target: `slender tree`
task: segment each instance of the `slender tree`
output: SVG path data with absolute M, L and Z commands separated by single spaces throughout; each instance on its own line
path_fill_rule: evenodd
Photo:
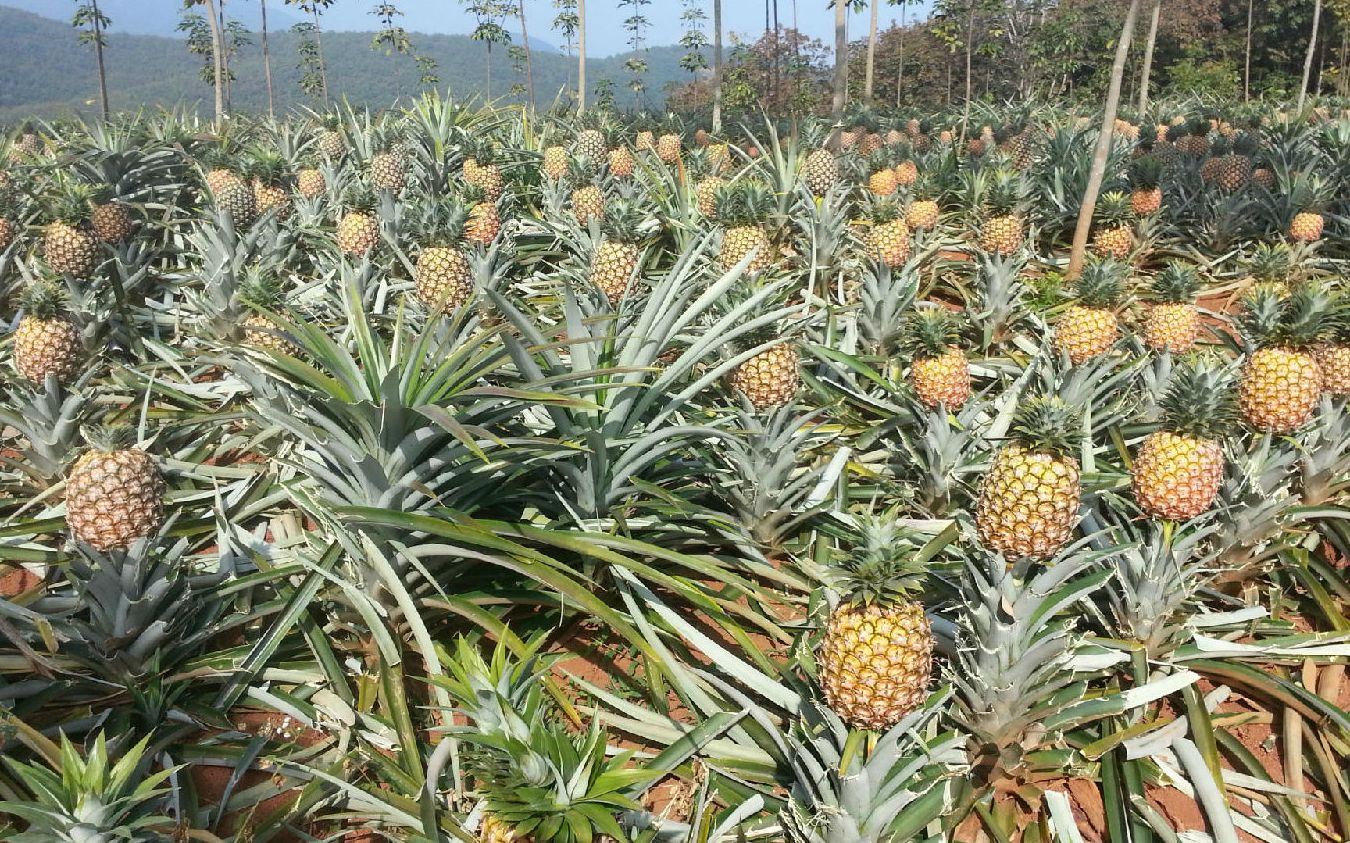
M 833 76 L 833 90 L 831 110 L 831 117 L 838 124 L 843 118 L 847 96 L 848 49 L 847 36 L 847 17 L 848 5 L 846 0 L 833 0 L 835 37 L 835 62 Z M 840 127 L 836 126 L 831 138 L 832 145 L 837 142 Z
M 721 117 L 723 94 L 722 85 L 723 63 L 722 10 L 721 0 L 713 0 L 713 26 L 714 30 L 713 39 L 714 44 L 713 57 L 713 101 L 712 128 L 715 133 L 721 131 Z
M 518 13 L 521 29 L 521 41 L 524 52 L 526 71 L 528 100 L 532 110 L 536 107 L 535 91 L 532 61 L 532 54 L 529 40 L 526 17 L 525 0 L 519 0 L 518 7 Z
M 1322 0 L 1314 0 L 1313 17 L 1307 50 L 1305 56 L 1297 104 L 1298 111 L 1302 111 L 1306 100 L 1316 48 L 1322 7 Z
M 1245 39 L 1244 64 L 1244 102 L 1250 99 L 1251 60 L 1253 35 L 1254 0 L 1248 0 Z
M 874 87 L 875 57 L 877 42 L 878 8 L 879 0 L 870 0 L 870 14 L 869 33 L 866 56 L 864 91 L 864 101 L 871 103 Z
M 79 37 L 81 43 L 93 45 L 95 51 L 98 77 L 100 101 L 100 113 L 103 120 L 107 120 L 110 113 L 104 50 L 106 44 L 105 31 L 112 21 L 100 11 L 97 0 L 89 0 L 78 6 L 72 21 L 73 26 L 82 30 Z
M 905 64 L 905 38 L 906 16 L 908 0 L 890 0 L 893 5 L 900 5 L 900 25 L 897 34 L 897 50 L 898 54 L 895 103 L 897 108 L 901 107 Z
M 577 0 L 578 65 L 578 113 L 584 112 L 586 103 L 586 21 L 585 0 Z
M 1125 19 L 1116 48 L 1101 126 L 1087 183 L 1078 216 L 1066 276 L 1072 280 L 1077 279 L 1082 270 L 1096 202 L 1100 192 L 1112 146 L 1114 125 L 1118 108 L 1125 66 L 1139 10 L 1140 0 L 1130 0 Z
M 329 89 L 322 46 L 322 30 L 320 20 L 321 13 L 331 7 L 334 0 L 285 0 L 286 4 L 295 6 L 311 16 L 312 28 L 308 32 L 312 35 L 313 51 L 313 59 L 318 77 L 319 87 L 325 106 L 329 104 Z
M 578 0 L 554 0 L 554 5 L 558 12 L 552 23 L 552 28 L 563 36 L 564 42 L 565 54 L 571 57 L 579 27 Z
M 514 10 L 499 0 L 466 0 L 467 9 L 475 16 L 478 24 L 470 36 L 472 40 L 484 42 L 486 47 L 486 91 L 489 101 L 492 95 L 492 61 L 493 45 L 497 43 L 509 44 L 511 40 L 510 34 L 502 24 L 503 18 Z
M 269 37 L 267 18 L 267 0 L 259 0 L 261 21 L 261 44 L 263 53 L 265 82 L 266 88 L 268 113 L 269 117 L 275 117 L 273 77 L 270 58 Z
M 215 0 L 184 0 L 184 8 L 205 4 L 206 16 L 210 33 L 211 44 L 212 78 L 214 89 L 214 105 L 215 125 L 219 128 L 225 116 L 225 95 L 224 34 L 222 30 Z
M 1149 101 L 1149 91 L 1151 72 L 1157 34 L 1159 26 L 1162 0 L 1153 0 L 1149 29 L 1144 49 L 1139 87 L 1138 106 L 1138 111 L 1142 119 Z

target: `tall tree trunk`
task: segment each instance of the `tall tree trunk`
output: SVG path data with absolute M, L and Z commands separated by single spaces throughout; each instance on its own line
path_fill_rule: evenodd
M 527 90 L 530 106 L 532 110 L 536 107 L 534 81 L 532 67 L 532 54 L 529 42 L 526 20 L 525 0 L 519 0 L 519 15 L 521 24 L 522 42 L 525 53 L 527 80 Z
M 329 103 L 329 91 L 326 70 L 326 65 L 323 54 L 319 16 L 317 5 L 313 9 L 314 34 L 320 74 L 321 89 L 326 107 Z
M 226 39 L 226 19 L 225 8 L 226 0 L 217 0 L 218 4 L 219 24 L 221 33 L 222 49 L 221 59 L 223 71 L 225 106 L 227 113 L 232 113 L 232 92 L 230 58 L 230 49 Z
M 847 4 L 846 0 L 834 0 L 835 46 L 835 60 L 831 117 L 838 124 L 843 118 L 847 96 L 848 47 L 847 43 L 846 22 Z M 837 143 L 840 127 L 837 125 L 830 140 L 832 144 Z
M 212 39 L 214 90 L 215 125 L 218 130 L 225 115 L 224 68 L 223 59 L 224 41 L 220 26 L 220 22 L 216 9 L 215 0 L 204 0 L 207 8 L 207 16 Z
M 897 36 L 898 42 L 898 61 L 896 87 L 896 107 L 900 108 L 902 101 L 902 90 L 904 75 L 904 52 L 907 3 L 903 0 L 900 5 L 901 9 L 900 29 Z
M 1253 22 L 1254 0 L 1248 0 L 1246 30 L 1244 64 L 1244 102 L 1249 100 L 1250 94 L 1251 60 L 1252 48 Z
M 872 99 L 874 86 L 874 77 L 875 55 L 877 39 L 878 0 L 871 0 L 869 34 L 866 58 L 864 93 L 864 101 L 870 103 Z
M 723 48 L 722 33 L 722 7 L 721 0 L 714 0 L 713 8 L 714 43 L 713 66 L 713 92 L 712 129 L 715 134 L 721 131 L 722 92 L 722 57 Z
M 267 5 L 266 0 L 260 0 L 261 28 L 261 40 L 264 63 L 264 70 L 268 109 L 269 117 L 275 117 L 273 80 L 271 67 L 267 15 Z
M 969 0 L 970 4 L 968 15 L 965 51 L 965 96 L 960 135 L 960 143 L 964 146 L 967 137 L 972 95 L 972 70 L 974 29 L 976 6 L 976 0 Z
M 1302 112 L 1305 102 L 1316 48 L 1322 5 L 1322 0 L 1314 0 L 1314 8 L 1312 26 L 1307 51 L 1305 57 L 1297 106 L 1298 111 Z
M 492 40 L 485 41 L 486 49 L 486 97 L 490 103 L 492 96 L 491 92 L 492 78 Z
M 110 115 L 109 102 L 103 44 L 103 33 L 101 15 L 98 7 L 97 0 L 92 0 L 93 22 L 95 37 L 94 41 L 99 81 L 101 113 L 103 121 L 107 121 Z
M 1142 120 L 1149 101 L 1149 90 L 1152 62 L 1160 19 L 1162 0 L 1153 0 L 1150 24 L 1144 51 L 1139 87 L 1138 110 L 1141 121 Z
M 1069 263 L 1066 274 L 1068 279 L 1075 280 L 1081 275 L 1095 207 L 1102 184 L 1113 141 L 1113 131 L 1119 103 L 1122 80 L 1141 0 L 1130 0 L 1125 20 L 1116 49 L 1101 126 L 1088 179 L 1077 220 Z
M 586 104 L 586 90 L 587 86 L 586 71 L 586 23 L 585 0 L 578 0 L 577 8 L 578 12 L 578 113 L 584 112 Z

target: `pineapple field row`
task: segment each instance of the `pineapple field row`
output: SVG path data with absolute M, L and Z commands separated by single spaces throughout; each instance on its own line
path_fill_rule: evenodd
M 1350 111 L 1160 102 L 1138 123 L 1116 120 L 1082 268 L 1070 247 L 1098 147 L 1100 115 L 1034 103 L 720 127 L 592 110 L 582 115 L 472 106 L 430 95 L 385 113 L 351 109 L 212 124 L 172 112 L 20 127 L 0 144 L 0 295 L 9 330 L 0 417 L 0 841 L 456 841 L 570 843 L 1157 841 L 1344 841 L 1350 833 L 1350 285 Z

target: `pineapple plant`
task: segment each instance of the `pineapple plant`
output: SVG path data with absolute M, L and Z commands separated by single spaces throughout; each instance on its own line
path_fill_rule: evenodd
M 1233 420 L 1232 384 L 1227 374 L 1211 366 L 1193 362 L 1174 370 L 1166 394 L 1158 401 L 1160 428 L 1146 436 L 1140 445 L 1130 469 L 1133 492 L 1141 509 L 1151 517 L 1175 520 L 1191 519 L 1206 511 L 1213 505 L 1223 479 L 1224 459 L 1221 439 L 1231 427 Z
M 894 170 L 890 164 L 890 156 L 885 152 L 877 152 L 868 158 L 867 169 L 870 174 L 867 179 L 867 188 L 874 196 L 885 197 L 891 196 L 897 191 L 899 184 Z
M 617 304 L 623 297 L 638 267 L 640 252 L 638 227 L 643 217 L 636 207 L 628 203 L 616 203 L 603 216 L 600 227 L 602 238 L 596 246 L 591 260 L 590 275 L 592 283 L 603 292 L 611 304 Z
M 382 127 L 373 137 L 374 151 L 369 160 L 367 173 L 370 185 L 375 190 L 398 194 L 405 188 L 407 181 L 407 163 L 401 140 L 392 128 Z
M 74 538 L 100 551 L 124 549 L 157 531 L 164 521 L 164 479 L 154 458 L 144 450 L 124 446 L 126 431 L 117 427 L 86 433 L 91 448 L 76 459 L 70 469 L 66 484 L 66 519 Z
M 1078 522 L 1081 492 L 1079 464 L 1073 453 L 1081 435 L 1081 417 L 1078 410 L 1057 397 L 1038 397 L 1021 401 L 1012 420 L 1007 443 L 998 451 L 981 483 L 976 505 L 976 526 L 980 542 L 988 549 L 1002 554 L 1006 559 L 1048 559 L 1067 542 Z
M 422 204 L 418 229 L 420 248 L 414 271 L 416 297 L 429 309 L 455 310 L 467 303 L 473 292 L 473 277 L 469 261 L 463 249 L 468 212 L 463 204 L 451 197 L 431 197 Z
M 546 178 L 552 181 L 558 181 L 566 176 L 569 162 L 568 150 L 563 146 L 554 144 L 546 147 L 543 151 L 542 156 L 541 171 Z
M 466 144 L 466 156 L 463 163 L 463 175 L 465 182 L 481 188 L 488 201 L 496 202 L 501 197 L 504 186 L 500 168 L 496 162 L 496 152 L 491 143 L 484 141 L 478 142 L 472 141 Z
M 1142 326 L 1144 344 L 1152 350 L 1182 353 L 1190 351 L 1198 340 L 1201 328 L 1200 315 L 1195 303 L 1195 296 L 1200 287 L 1199 274 L 1194 266 L 1180 262 L 1171 262 L 1151 282 L 1151 301 Z
M 1289 222 L 1288 239 L 1298 242 L 1310 243 L 1320 240 L 1323 234 L 1325 223 L 1324 211 L 1330 195 L 1331 188 L 1327 181 L 1317 174 L 1300 173 L 1292 180 L 1289 190 L 1288 200 L 1290 207 L 1295 210 Z
M 18 228 L 12 220 L 14 203 L 7 190 L 0 186 L 0 255 L 18 240 Z
M 893 513 L 856 518 L 859 541 L 850 554 L 830 571 L 830 586 L 839 597 L 826 623 L 817 659 L 821 689 L 827 705 L 853 728 L 886 731 L 921 706 L 927 696 L 932 670 L 933 634 L 922 604 L 912 600 L 923 572 L 911 561 L 919 549 L 909 542 Z
M 1329 302 L 1325 291 L 1315 284 L 1304 284 L 1290 292 L 1272 285 L 1259 285 L 1244 298 L 1242 320 L 1248 350 L 1239 381 L 1239 405 L 1244 419 L 1257 430 L 1283 434 L 1292 433 L 1309 420 L 1318 403 L 1322 390 L 1322 373 L 1314 352 L 1322 331 L 1324 316 Z
M 590 163 L 584 160 L 574 163 L 569 178 L 572 187 L 571 198 L 572 210 L 577 223 L 584 227 L 603 216 L 606 207 L 605 196 L 599 181 L 598 173 Z
M 84 279 L 94 273 L 97 264 L 98 244 L 91 230 L 91 202 L 94 192 L 89 186 L 81 184 L 64 184 L 48 210 L 49 221 L 43 232 L 42 251 L 48 266 L 56 273 Z
M 369 254 L 378 244 L 380 237 L 380 225 L 375 213 L 376 198 L 362 185 L 356 182 L 344 192 L 341 204 L 341 211 L 336 230 L 336 241 L 341 252 L 352 257 L 359 257 Z
M 316 145 L 321 155 L 334 162 L 345 155 L 347 148 L 347 141 L 340 128 L 339 120 L 335 117 L 328 117 L 323 120 L 322 128 L 316 139 Z
M 208 191 L 213 195 L 218 194 L 227 187 L 238 183 L 242 183 L 242 179 L 237 170 L 235 158 L 224 144 L 216 146 L 212 146 L 201 155 L 200 162 L 205 171 L 204 180 Z
M 465 228 L 465 237 L 470 241 L 485 245 L 489 245 L 493 243 L 501 229 L 501 218 L 497 203 L 489 199 L 478 185 L 467 185 L 462 192 L 463 201 L 470 208 Z
M 243 343 L 253 348 L 293 357 L 300 357 L 301 350 L 287 335 L 280 330 L 275 322 L 262 312 L 257 311 L 279 312 L 286 306 L 283 285 L 276 273 L 267 272 L 258 267 L 251 267 L 240 285 L 239 292 L 240 301 L 255 311 L 243 319 L 241 326 Z
M 971 378 L 957 314 L 942 306 L 936 305 L 917 310 L 907 315 L 901 329 L 900 349 L 911 357 L 910 382 L 919 400 L 928 408 L 944 407 L 949 411 L 955 411 L 963 406 L 971 395 Z
M 1094 211 L 1094 215 L 1096 224 L 1092 242 L 1092 251 L 1098 256 L 1122 260 L 1129 256 L 1132 246 L 1132 230 L 1129 220 L 1131 205 L 1129 195 L 1119 191 L 1110 191 L 1101 196 Z
M 892 268 L 903 266 L 908 259 L 910 252 L 909 231 L 898 204 L 886 199 L 876 199 L 869 204 L 868 217 L 870 224 L 866 237 L 866 242 L 869 254 L 874 259 Z
M 323 195 L 327 190 L 327 180 L 323 172 L 318 167 L 310 165 L 301 168 L 296 175 L 296 189 L 301 196 L 307 199 L 313 199 Z
M 36 158 L 42 152 L 42 140 L 35 130 L 30 126 L 24 125 L 13 142 L 8 152 L 8 160 L 12 163 L 19 163 Z
M 59 382 L 66 382 L 79 370 L 83 354 L 83 345 L 79 330 L 66 311 L 64 290 L 54 282 L 39 278 L 28 286 L 21 299 L 24 313 L 16 328 L 13 349 L 15 366 L 21 375 L 34 384 L 43 384 L 48 377 L 54 377 Z
M 113 244 L 125 241 L 131 235 L 133 228 L 132 216 L 127 206 L 113 197 L 111 188 L 104 186 L 94 189 L 90 197 L 94 204 L 91 209 L 89 219 L 90 230 L 101 243 Z
M 716 195 L 717 220 L 723 226 L 723 236 L 718 258 L 722 270 L 729 270 L 753 252 L 746 271 L 753 274 L 773 266 L 772 246 L 766 228 L 766 224 L 773 205 L 773 199 L 765 185 L 749 182 L 735 182 L 718 191 Z
M 1350 395 L 1350 291 L 1342 289 L 1333 297 L 1327 312 L 1327 328 L 1325 341 L 1317 347 L 1316 355 L 1323 379 L 1323 390 L 1325 394 L 1340 397 Z
M 827 148 L 822 147 L 814 150 L 805 158 L 802 168 L 802 177 L 809 191 L 815 196 L 820 197 L 828 193 L 839 181 L 839 170 L 837 161 L 834 154 Z
M 1128 266 L 1109 258 L 1093 260 L 1085 266 L 1075 285 L 1075 300 L 1060 317 L 1055 327 L 1054 346 L 1057 352 L 1067 356 L 1072 364 L 1077 365 L 1109 351 L 1119 337 L 1119 325 L 1116 309 L 1120 305 L 1125 279 L 1129 271 Z
M 1129 164 L 1129 177 L 1131 189 L 1130 200 L 1131 209 L 1136 216 L 1143 217 L 1150 216 L 1160 211 L 1163 204 L 1163 194 L 1161 184 L 1163 170 L 1162 161 L 1154 154 L 1150 153 L 1135 159 Z
M 1284 285 L 1295 278 L 1295 263 L 1293 251 L 1288 243 L 1284 241 L 1258 243 L 1245 261 L 1245 273 L 1255 285 Z
M 577 134 L 573 144 L 573 157 L 587 159 L 594 165 L 604 160 L 608 148 L 604 132 L 596 127 L 589 127 L 583 129 Z M 642 151 L 643 147 L 640 142 L 637 148 Z
M 259 146 L 252 154 L 248 172 L 252 179 L 251 183 L 254 199 L 256 215 L 263 216 L 273 212 L 279 220 L 286 220 L 292 213 L 289 180 L 289 163 L 273 149 Z
M 1010 255 L 1020 249 L 1025 238 L 1025 220 L 1023 214 L 1026 190 L 1026 183 L 1016 171 L 998 170 L 993 175 L 987 186 L 980 239 L 981 248 L 985 251 L 1000 256 Z

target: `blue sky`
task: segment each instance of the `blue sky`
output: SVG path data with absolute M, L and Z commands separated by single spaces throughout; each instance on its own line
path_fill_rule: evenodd
M 113 19 L 113 32 L 170 34 L 182 7 L 182 0 L 99 0 Z M 474 25 L 461 0 L 392 0 L 405 13 L 402 24 L 411 31 L 446 33 L 468 33 Z M 630 12 L 618 6 L 619 0 L 588 0 L 588 52 L 598 57 L 627 50 L 622 21 Z M 653 0 L 643 11 L 652 25 L 647 37 L 651 46 L 677 43 L 682 31 L 682 0 Z M 755 36 L 764 29 L 765 0 L 723 0 L 724 30 Z M 375 0 L 336 0 L 324 19 L 327 28 L 370 31 L 377 23 L 371 12 Z M 812 36 L 832 43 L 833 12 L 827 0 L 795 0 L 799 28 Z M 560 45 L 561 38 L 549 29 L 556 12 L 552 0 L 525 0 L 526 16 L 532 38 Z M 0 5 L 12 5 L 55 18 L 68 19 L 76 6 L 76 0 L 0 0 Z M 258 0 L 226 0 L 226 13 L 237 12 L 242 19 L 256 20 Z M 867 12 L 850 13 L 849 32 L 851 38 L 861 37 L 867 31 Z M 792 25 L 794 0 L 777 0 L 779 21 L 784 27 Z M 883 27 L 899 16 L 900 8 L 880 0 L 879 23 Z M 299 14 L 294 8 L 284 8 L 284 0 L 266 0 L 273 19 Z M 911 1 L 910 18 L 923 16 L 930 0 Z M 711 25 L 712 0 L 697 0 L 707 14 Z

